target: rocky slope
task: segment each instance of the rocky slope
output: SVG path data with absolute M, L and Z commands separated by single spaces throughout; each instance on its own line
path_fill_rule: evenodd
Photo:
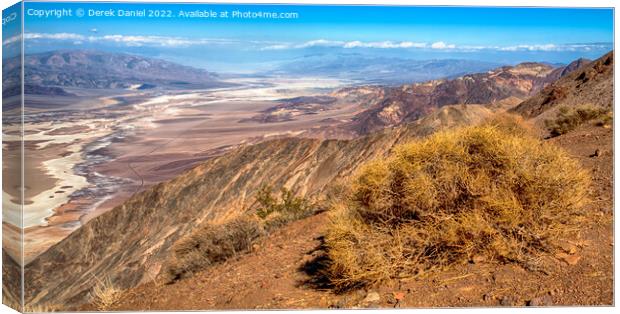
M 3 304 L 16 308 L 20 304 L 21 286 L 21 268 L 19 264 L 15 262 L 11 256 L 4 250 L 2 252 L 2 292 Z
M 590 214 L 582 223 L 580 237 L 565 244 L 570 254 L 559 254 L 557 258 L 549 257 L 540 262 L 545 271 L 531 271 L 512 264 L 501 264 L 476 261 L 449 270 L 430 273 L 423 278 L 395 280 L 364 290 L 357 290 L 341 294 L 334 293 L 320 275 L 324 255 L 322 239 L 329 218 L 324 213 L 291 223 L 259 242 L 252 252 L 200 272 L 191 277 L 169 285 L 151 282 L 126 291 L 112 309 L 122 311 L 152 310 L 304 309 L 323 308 L 398 308 L 531 306 L 613 305 L 613 223 L 612 154 L 612 130 L 599 127 L 585 127 L 549 141 L 564 147 L 593 173 L 596 203 L 588 210 Z M 589 157 L 596 148 L 606 151 L 597 158 Z M 87 305 L 80 310 L 93 310 L 92 305 Z
M 593 62 L 585 64 L 584 66 L 574 71 L 568 73 L 552 84 L 545 87 L 541 92 L 525 101 L 517 106 L 512 111 L 530 118 L 535 118 L 536 123 L 542 126 L 542 121 L 556 114 L 558 108 L 564 106 L 591 105 L 609 108 L 613 107 L 613 75 L 614 53 L 612 51 Z
M 252 252 L 198 273 L 194 276 L 169 285 L 152 282 L 125 291 L 117 304 L 111 309 L 120 311 L 151 310 L 195 310 L 361 308 L 371 307 L 396 308 L 531 306 L 573 306 L 577 305 L 604 306 L 612 305 L 614 296 L 613 283 L 613 198 L 612 177 L 613 171 L 612 130 L 599 127 L 583 127 L 570 133 L 548 140 L 566 149 L 593 173 L 595 203 L 588 209 L 589 215 L 581 222 L 581 236 L 564 244 L 568 252 L 542 259 L 540 265 L 545 271 L 531 271 L 512 264 L 502 264 L 477 261 L 444 271 L 435 272 L 418 279 L 393 280 L 366 290 L 357 290 L 341 294 L 334 293 L 320 275 L 324 251 L 322 240 L 328 220 L 325 213 L 291 223 L 258 243 Z M 606 151 L 600 157 L 590 157 L 597 148 Z M 88 304 L 83 310 L 94 310 Z
M 351 121 L 338 126 L 315 130 L 309 133 L 316 136 L 321 135 L 327 137 L 339 134 L 352 135 L 367 134 L 380 129 L 414 121 L 443 106 L 458 104 L 494 104 L 510 98 L 524 99 L 533 95 L 552 82 L 587 63 L 587 60 L 579 59 L 564 67 L 554 68 L 548 64 L 530 62 L 512 66 L 501 67 L 484 73 L 469 74 L 453 79 L 428 81 L 428 82 L 403 85 L 395 87 L 368 86 L 344 89 L 331 94 L 344 102 L 356 101 L 368 108 L 355 116 Z

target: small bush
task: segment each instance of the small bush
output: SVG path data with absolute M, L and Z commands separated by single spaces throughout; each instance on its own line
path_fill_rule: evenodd
M 400 146 L 387 160 L 378 160 L 365 165 L 353 181 L 347 200 L 337 203 L 330 214 L 330 223 L 326 236 L 326 243 L 330 260 L 329 275 L 332 282 L 339 290 L 367 285 L 390 278 L 409 277 L 429 270 L 466 262 L 476 257 L 503 262 L 528 263 L 542 253 L 554 250 L 556 240 L 568 234 L 587 199 L 588 177 L 585 171 L 560 148 L 505 127 L 513 124 L 513 129 L 519 125 L 518 120 L 510 123 L 492 123 L 434 134 L 426 139 Z
M 92 303 L 97 311 L 110 311 L 114 305 L 118 302 L 122 294 L 122 290 L 121 290 L 114 285 L 109 278 L 102 280 L 98 280 L 97 285 L 93 289 L 91 293 Z
M 313 206 L 307 199 L 300 197 L 296 197 L 292 191 L 285 188 L 280 189 L 280 198 L 278 199 L 273 196 L 272 188 L 267 185 L 263 185 L 257 193 L 256 199 L 258 203 L 258 208 L 256 211 L 256 215 L 263 220 L 267 229 L 271 229 L 282 225 L 288 222 L 300 219 L 309 216 L 313 211 Z
M 604 114 L 599 118 L 597 119 L 596 124 L 598 126 L 610 128 L 613 124 L 613 113 L 610 111 L 608 111 L 608 112 Z
M 522 116 L 513 114 L 505 113 L 497 113 L 486 119 L 481 123 L 481 126 L 490 126 L 501 129 L 503 131 L 511 134 L 517 136 L 536 136 L 536 132 L 531 125 L 524 120 Z
M 215 264 L 223 262 L 239 253 L 250 251 L 253 242 L 264 233 L 258 221 L 249 217 L 244 216 L 223 224 L 206 224 L 197 228 L 193 233 L 177 242 L 172 249 L 173 255 L 169 260 L 161 273 L 165 282 L 170 283 L 183 278 L 189 277 L 194 273 Z
M 256 214 L 260 220 L 253 215 L 242 216 L 224 223 L 207 223 L 200 226 L 194 232 L 178 241 L 172 247 L 172 253 L 166 262 L 159 276 L 165 283 L 172 283 L 178 280 L 192 276 L 195 272 L 203 270 L 214 264 L 221 263 L 238 254 L 250 251 L 253 243 L 267 231 L 291 221 L 303 218 L 312 213 L 312 206 L 306 199 L 295 196 L 290 190 L 283 188 L 279 199 L 273 196 L 272 189 L 265 184 L 257 193 L 256 199 L 259 205 Z
M 609 110 L 604 108 L 587 105 L 576 107 L 561 107 L 555 119 L 551 120 L 546 120 L 545 124 L 552 136 L 558 136 L 566 133 L 576 128 L 584 123 L 600 118 L 602 118 L 602 123 L 611 119 L 611 114 Z

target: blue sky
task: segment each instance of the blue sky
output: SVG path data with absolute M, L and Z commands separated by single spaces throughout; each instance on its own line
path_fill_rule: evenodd
M 268 63 L 282 59 L 293 58 L 309 53 L 333 53 L 348 52 L 416 59 L 466 58 L 509 63 L 525 61 L 569 62 L 578 57 L 596 58 L 613 48 L 613 9 L 531 8 L 438 7 L 324 6 L 182 4 L 60 3 L 32 3 L 26 3 L 25 25 L 26 53 L 57 49 L 99 49 L 128 52 L 162 57 L 203 67 L 224 67 L 234 64 Z M 181 18 L 178 13 L 197 10 L 296 13 L 298 18 L 282 19 L 259 18 L 253 19 L 227 18 Z M 170 10 L 171 18 L 125 17 L 77 17 L 75 11 L 81 7 L 87 15 L 90 10 L 159 10 Z M 72 16 L 34 16 L 51 9 L 72 9 Z

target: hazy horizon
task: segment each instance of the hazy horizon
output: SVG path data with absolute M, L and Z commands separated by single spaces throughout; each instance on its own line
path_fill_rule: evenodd
M 482 61 L 508 65 L 529 61 L 566 64 L 578 58 L 596 59 L 613 48 L 613 9 L 451 7 L 375 6 L 329 6 L 297 5 L 257 5 L 197 4 L 189 5 L 134 3 L 37 3 L 26 3 L 24 37 L 26 54 L 63 49 L 77 50 L 86 49 L 136 54 L 163 59 L 216 72 L 250 73 L 271 70 L 276 63 L 299 59 L 309 55 L 322 54 L 328 56 L 355 54 L 370 58 L 393 58 L 409 60 L 434 60 L 453 59 Z M 259 17 L 241 17 L 246 12 L 281 14 L 285 18 Z M 138 15 L 152 9 L 161 17 L 118 16 L 120 11 Z M 240 17 L 198 17 L 199 14 L 218 14 L 218 12 L 238 13 Z M 4 40 L 5 55 L 11 55 L 10 45 L 16 43 L 9 38 Z M 81 17 L 75 15 L 80 8 L 83 13 Z M 114 16 L 103 16 L 111 10 Z

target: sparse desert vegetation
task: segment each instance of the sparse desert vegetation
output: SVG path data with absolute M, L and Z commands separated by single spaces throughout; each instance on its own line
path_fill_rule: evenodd
M 502 112 L 494 114 L 490 117 L 482 121 L 481 126 L 489 126 L 501 129 L 502 132 L 508 133 L 514 136 L 536 137 L 536 132 L 531 124 L 525 121 L 523 117 L 518 115 Z
M 2 302 L 3 304 L 19 312 L 28 313 L 42 313 L 57 312 L 62 311 L 63 307 L 62 305 L 42 303 L 29 303 L 22 306 L 20 302 L 13 297 L 3 293 Z
M 558 109 L 557 116 L 553 119 L 549 120 L 545 120 L 545 124 L 550 132 L 551 136 L 556 136 L 564 134 L 587 122 L 598 120 L 595 124 L 602 126 L 611 125 L 612 121 L 612 114 L 610 109 L 589 105 L 581 105 L 583 106 L 571 107 L 562 107 Z
M 3 304 L 17 311 L 22 312 L 22 307 L 19 301 L 17 301 L 14 297 L 10 296 L 9 295 L 8 293 L 4 292 L 2 296 L 2 304 Z
M 183 278 L 191 277 L 192 274 L 215 264 L 223 262 L 238 254 L 250 251 L 253 243 L 268 232 L 289 222 L 303 218 L 313 213 L 311 203 L 304 198 L 296 196 L 290 189 L 280 188 L 280 197 L 274 196 L 272 186 L 264 185 L 256 192 L 256 201 L 258 205 L 255 215 L 243 215 L 232 219 L 224 223 L 207 223 L 197 228 L 194 232 L 178 241 L 173 247 L 171 256 L 161 274 L 164 282 L 171 283 Z
M 340 290 L 373 284 L 386 279 L 415 276 L 433 269 L 476 260 L 517 263 L 528 268 L 536 267 L 536 261 L 541 255 L 555 250 L 557 241 L 574 231 L 574 223 L 587 201 L 589 178 L 584 170 L 560 148 L 523 134 L 526 129 L 517 127 L 520 122 L 503 117 L 504 123 L 492 123 L 438 133 L 425 139 L 397 147 L 389 159 L 372 161 L 364 167 L 353 181 L 348 199 L 334 206 L 326 236 L 326 243 L 330 260 L 329 275 L 334 285 Z
M 208 223 L 199 227 L 193 233 L 177 242 L 172 249 L 172 255 L 164 269 L 161 273 L 163 279 L 167 284 L 190 276 L 195 272 L 201 270 L 211 265 L 222 262 L 235 255 L 250 250 L 253 242 L 264 233 L 261 225 L 257 219 L 249 216 L 243 216 L 222 224 L 218 224 Z
M 313 213 L 315 206 L 308 200 L 302 197 L 298 197 L 290 190 L 284 187 L 280 189 L 280 197 L 273 196 L 273 188 L 268 185 L 263 185 L 257 192 L 256 200 L 258 204 L 258 208 L 256 211 L 256 215 L 263 220 L 267 229 L 272 229 L 292 221 L 306 217 Z
M 97 311 L 109 311 L 116 303 L 122 295 L 122 290 L 115 286 L 109 278 L 106 278 L 102 280 L 97 279 L 98 283 L 91 292 L 92 303 Z

